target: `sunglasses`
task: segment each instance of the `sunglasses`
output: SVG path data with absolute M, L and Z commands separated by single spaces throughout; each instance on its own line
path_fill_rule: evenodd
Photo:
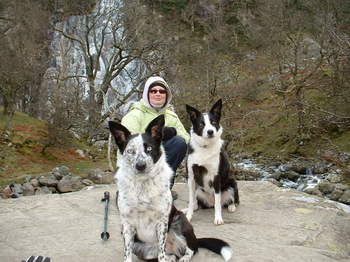
M 153 94 L 160 93 L 161 94 L 165 94 L 168 92 L 166 90 L 162 89 L 154 89 L 150 90 L 150 93 Z

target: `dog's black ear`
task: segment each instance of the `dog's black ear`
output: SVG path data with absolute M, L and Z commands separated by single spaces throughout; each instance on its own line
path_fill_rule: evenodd
M 221 117 L 222 102 L 222 99 L 219 99 L 212 107 L 210 111 L 210 113 L 214 114 L 219 121 Z
M 190 117 L 190 119 L 192 122 L 196 120 L 201 114 L 201 112 L 194 108 L 186 104 L 186 110 Z
M 160 115 L 151 121 L 148 125 L 146 129 L 146 133 L 147 133 L 154 138 L 159 141 L 163 140 L 162 139 L 163 133 L 163 128 L 165 124 L 165 119 L 164 115 Z
M 116 143 L 122 154 L 125 148 L 127 139 L 131 134 L 129 130 L 127 128 L 120 124 L 113 121 L 109 121 L 108 123 L 111 134 L 114 136 Z

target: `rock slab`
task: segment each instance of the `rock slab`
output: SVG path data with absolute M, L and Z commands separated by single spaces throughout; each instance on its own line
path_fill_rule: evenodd
M 343 261 L 350 261 L 350 211 L 348 206 L 333 202 L 297 191 L 280 188 L 269 182 L 239 181 L 241 204 L 233 214 L 223 211 L 224 225 L 218 226 L 213 226 L 214 210 L 200 210 L 194 213 L 192 223 L 198 237 L 217 237 L 225 240 L 233 246 L 234 254 L 232 261 L 239 262 L 294 262 L 315 261 L 320 262 Z M 84 262 L 89 261 L 122 262 L 122 240 L 120 234 L 120 225 L 118 212 L 115 203 L 115 185 L 98 185 L 91 189 L 72 193 L 30 196 L 17 199 L 0 199 L 0 261 L 13 262 L 18 262 L 32 255 L 41 255 L 51 257 L 52 262 Z M 111 195 L 108 231 L 111 237 L 106 241 L 101 240 L 100 235 L 103 230 L 104 204 L 101 200 L 105 191 L 109 191 Z M 219 262 L 224 260 L 221 257 L 201 249 L 195 256 L 192 261 L 196 262 L 205 261 Z M 187 206 L 187 186 L 183 184 L 176 184 L 175 189 L 179 194 L 179 199 L 174 202 L 179 209 Z

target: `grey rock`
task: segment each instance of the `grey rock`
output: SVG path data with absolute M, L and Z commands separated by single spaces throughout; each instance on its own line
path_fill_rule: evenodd
M 307 169 L 310 167 L 309 164 L 307 164 L 299 162 L 295 162 L 293 163 L 289 163 L 285 165 L 285 167 L 286 171 L 290 171 L 290 170 L 300 174 L 306 174 Z
M 282 185 L 279 181 L 273 178 L 269 178 L 265 180 L 268 181 L 274 184 L 279 187 L 283 186 Z
M 288 171 L 280 174 L 282 175 L 279 177 L 290 180 L 294 182 L 296 182 L 300 176 L 300 174 L 294 171 Z
M 35 191 L 35 195 L 41 195 L 52 194 L 52 191 L 48 188 L 50 187 L 44 186 L 40 187 L 38 187 Z
M 24 182 L 26 183 L 22 184 L 23 194 L 23 196 L 27 196 L 34 195 L 34 189 L 33 185 L 29 182 Z
M 350 190 L 346 190 L 339 199 L 339 201 L 346 204 L 350 204 Z
M 108 144 L 108 141 L 104 140 L 102 140 L 94 142 L 94 146 L 100 148 L 106 148 Z
M 213 225 L 214 209 L 200 209 L 194 213 L 191 223 L 199 237 L 217 237 L 228 242 L 234 248 L 234 255 L 231 261 L 244 262 L 260 261 L 265 262 L 302 262 L 306 261 L 329 262 L 350 262 L 349 246 L 350 240 L 350 214 L 339 207 L 339 203 L 322 201 L 324 199 L 313 196 L 306 196 L 301 192 L 293 190 L 282 190 L 271 183 L 265 182 L 238 181 L 241 197 L 241 204 L 234 213 L 228 213 L 227 209 L 223 209 L 223 217 L 225 224 L 218 226 Z M 123 241 L 120 232 L 121 227 L 118 209 L 114 204 L 116 185 L 97 186 L 92 189 L 61 195 L 44 195 L 14 199 L 0 199 L 1 231 L 1 237 L 7 241 L 0 241 L 1 261 L 20 261 L 32 254 L 40 254 L 52 257 L 56 261 L 72 262 L 89 261 L 98 261 L 111 262 L 122 261 L 123 247 Z M 111 200 L 108 221 L 108 231 L 112 237 L 107 241 L 101 241 L 99 236 L 102 230 L 104 206 L 100 201 L 105 191 L 111 192 Z M 223 258 L 204 249 L 200 249 L 197 253 L 190 262 L 222 262 Z M 180 195 L 174 204 L 179 209 L 187 207 L 188 193 L 186 184 L 175 184 L 174 189 Z M 307 201 L 307 198 L 313 198 L 317 201 Z
M 323 181 L 318 184 L 318 186 L 319 190 L 324 194 L 329 194 L 334 190 L 335 186 L 335 185 L 331 183 L 326 181 Z
M 320 162 L 318 163 L 316 163 L 312 169 L 313 174 L 323 174 L 327 172 L 328 171 L 328 167 L 327 167 L 326 163 Z
M 105 172 L 100 169 L 93 169 L 95 170 L 91 170 L 88 174 L 88 179 L 89 179 L 95 183 L 98 184 L 109 184 L 114 183 L 114 173 L 110 172 Z
M 38 179 L 40 184 L 40 185 L 52 187 L 56 187 L 58 183 L 58 181 L 54 175 L 53 175 L 49 177 L 41 177 Z
M 91 186 L 94 185 L 94 182 L 88 179 L 84 179 L 83 178 L 82 183 L 87 186 Z
M 306 188 L 302 191 L 304 192 L 312 195 L 323 196 L 322 192 L 319 190 L 317 186 L 316 187 L 310 188 Z
M 40 185 L 38 179 L 35 178 L 35 179 L 30 180 L 31 185 L 34 187 L 39 187 Z
M 70 174 L 70 171 L 68 167 L 64 166 L 59 166 L 61 167 L 56 167 L 52 170 L 52 174 L 54 175 L 57 180 L 63 179 L 61 178 L 63 177 Z
M 345 184 L 337 183 L 339 184 L 335 184 L 335 189 L 339 189 L 340 190 L 345 191 L 350 189 L 350 186 L 349 186 Z
M 59 182 L 58 181 L 57 188 L 60 193 L 74 192 L 80 190 L 86 186 L 82 183 L 82 178 L 78 176 L 65 175 Z
M 273 173 L 272 173 L 270 177 L 276 180 L 280 180 L 281 176 L 281 172 L 275 172 Z
M 343 181 L 343 179 L 342 175 L 333 173 L 328 175 L 327 174 L 326 178 L 329 182 L 334 183 L 339 183 Z
M 340 201 L 339 200 L 342 196 L 344 192 L 344 191 L 335 188 L 332 192 L 332 193 L 328 195 L 329 199 L 336 201 Z

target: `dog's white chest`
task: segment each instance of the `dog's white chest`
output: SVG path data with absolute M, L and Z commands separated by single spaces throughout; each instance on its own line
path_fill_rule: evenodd
M 171 194 L 155 183 L 152 183 L 148 180 L 141 184 L 135 183 L 132 185 L 130 181 L 126 180 L 122 180 L 118 182 L 119 192 L 118 205 L 122 219 L 126 221 L 135 228 L 137 236 L 141 241 L 150 243 L 157 242 L 156 228 L 158 223 L 169 213 L 171 202 Z
M 208 171 L 207 175 L 211 177 L 216 175 L 218 170 L 220 159 L 220 147 L 210 148 L 199 147 L 195 147 L 194 149 L 195 151 L 188 156 L 188 168 L 192 167 L 194 164 L 205 167 Z

